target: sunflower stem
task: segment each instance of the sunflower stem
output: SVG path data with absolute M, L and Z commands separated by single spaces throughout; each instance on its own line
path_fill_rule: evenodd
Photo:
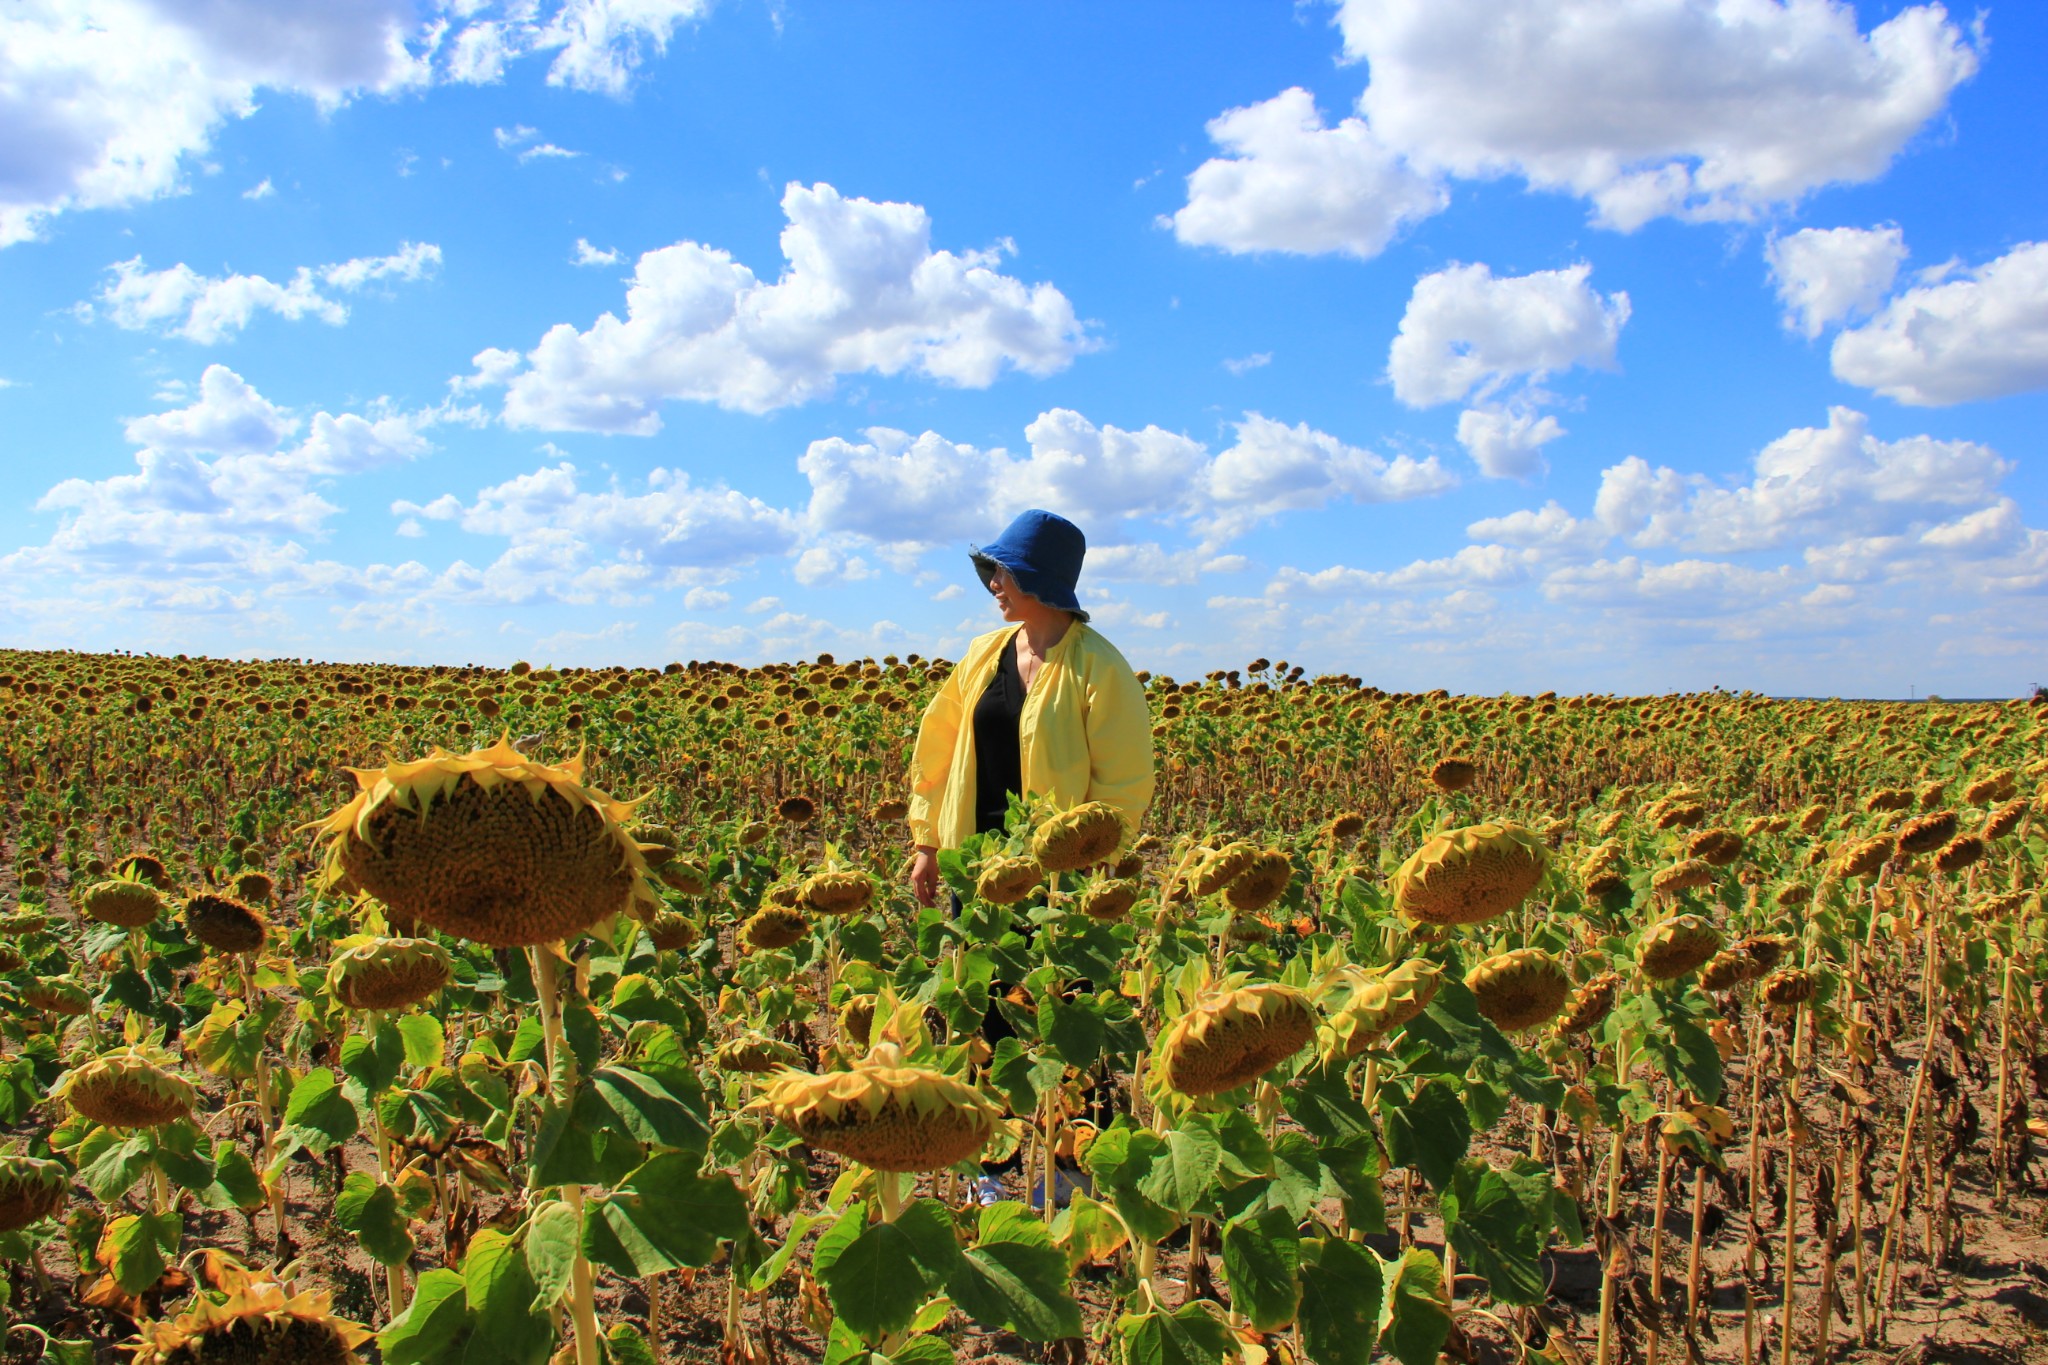
M 542 1020 L 552 1099 L 561 1104 L 573 1103 L 576 1082 L 575 1060 L 565 1038 L 561 1013 L 558 944 L 543 944 L 528 949 Z M 601 1365 L 600 1334 L 594 1304 L 594 1278 L 591 1265 L 579 1246 L 571 1265 L 570 1314 L 574 1330 L 577 1365 Z M 583 1219 L 584 1191 L 580 1183 L 564 1186 L 564 1196 L 580 1228 Z

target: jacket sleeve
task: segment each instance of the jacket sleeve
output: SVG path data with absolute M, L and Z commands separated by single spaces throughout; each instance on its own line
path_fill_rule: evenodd
M 1123 813 L 1128 829 L 1134 836 L 1152 799 L 1155 781 L 1150 711 L 1141 685 L 1121 655 L 1111 651 L 1091 670 L 1088 679 L 1086 725 L 1091 767 L 1088 800 L 1105 802 Z
M 921 719 L 910 766 L 909 822 L 915 845 L 938 847 L 935 829 L 936 814 L 945 797 L 957 738 L 963 719 L 961 679 L 965 671 L 965 659 L 956 665 L 929 702 Z

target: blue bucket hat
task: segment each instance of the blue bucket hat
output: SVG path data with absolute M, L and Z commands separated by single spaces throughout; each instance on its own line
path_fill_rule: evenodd
M 995 542 L 972 549 L 969 555 L 985 587 L 989 585 L 997 566 L 1007 569 L 1023 591 L 1045 604 L 1074 614 L 1084 622 L 1089 615 L 1080 605 L 1074 592 L 1086 550 L 1085 538 L 1080 529 L 1065 518 L 1036 508 L 1018 515 Z

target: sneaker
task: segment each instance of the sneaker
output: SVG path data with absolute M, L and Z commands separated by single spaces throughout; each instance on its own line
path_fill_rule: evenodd
M 977 1179 L 976 1194 L 978 1204 L 983 1207 L 991 1206 L 1003 1201 L 1005 1194 L 1000 1177 L 992 1175 L 983 1175 Z

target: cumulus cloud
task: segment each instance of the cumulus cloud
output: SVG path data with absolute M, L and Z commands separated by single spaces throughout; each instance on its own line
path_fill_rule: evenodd
M 606 267 L 615 265 L 623 258 L 618 250 L 609 248 L 603 249 L 596 248 L 586 239 L 578 237 L 571 263 L 579 267 Z
M 371 283 L 381 281 L 417 281 L 437 271 L 443 257 L 438 245 L 407 242 L 394 254 L 297 269 L 289 281 L 282 284 L 260 275 L 203 276 L 183 263 L 162 270 L 148 271 L 139 256 L 107 267 L 111 277 L 96 296 L 99 311 L 123 330 L 158 330 L 203 344 L 219 343 L 242 331 L 259 311 L 294 320 L 310 316 L 336 327 L 347 321 L 348 308 L 325 291 L 356 292 Z
M 1893 296 L 1867 323 L 1840 331 L 1833 344 L 1830 361 L 1836 377 L 1910 405 L 1939 406 L 2012 395 L 2048 387 L 2048 242 L 2027 243 L 1982 266 L 1936 277 Z
M 1028 285 L 996 270 L 1004 250 L 933 251 L 929 218 L 920 206 L 842 197 L 832 186 L 790 184 L 781 203 L 789 222 L 780 239 L 788 265 L 779 279 L 767 283 L 724 251 L 687 240 L 642 254 L 627 290 L 625 319 L 607 311 L 585 332 L 565 322 L 549 329 L 515 372 L 495 362 L 463 383 L 506 383 L 504 419 L 515 426 L 650 434 L 660 428 L 659 405 L 665 401 L 701 401 L 756 414 L 826 396 L 841 375 L 912 373 L 960 387 L 987 387 L 1007 368 L 1043 376 L 1064 368 L 1090 344 L 1067 298 L 1051 284 Z
M 637 69 L 708 9 L 710 0 L 473 0 L 429 5 L 413 0 L 348 0 L 288 5 L 269 0 L 18 0 L 0 8 L 0 139 L 11 151 L 0 164 L 0 247 L 34 238 L 60 213 L 125 207 L 181 191 L 190 159 L 208 151 L 222 124 L 254 114 L 266 92 L 299 95 L 330 109 L 365 95 L 396 95 L 441 81 L 490 82 L 501 79 L 508 64 L 531 54 L 551 55 L 548 81 L 559 86 L 617 96 L 627 93 Z
M 1170 220 L 1177 239 L 1186 244 L 1218 247 L 1231 252 L 1343 253 L 1363 260 L 1379 255 L 1402 228 L 1443 210 L 1449 198 L 1440 185 L 1416 171 L 1377 138 L 1364 118 L 1349 117 L 1328 128 L 1308 91 L 1294 87 L 1262 103 L 1228 111 L 1206 125 L 1211 140 L 1227 154 L 1207 161 L 1188 177 L 1187 202 Z
M 1525 406 L 1488 406 L 1464 410 L 1460 415 L 1455 436 L 1488 478 L 1524 478 L 1541 472 L 1545 465 L 1540 448 L 1566 433 L 1553 416 L 1535 414 Z
M 1515 175 L 1534 187 L 1588 198 L 1598 223 L 1628 232 L 1662 215 L 1690 221 L 1749 220 L 1827 185 L 1875 180 L 1978 67 L 1978 48 L 1938 4 L 1911 5 L 1864 33 L 1852 5 L 1836 0 L 1522 0 L 1505 7 L 1493 0 L 1343 0 L 1337 19 L 1347 57 L 1368 63 L 1370 78 L 1357 107 L 1379 143 L 1424 171 L 1477 179 Z
M 1096 423 L 1069 409 L 1052 409 L 1027 426 L 1028 455 L 964 445 L 929 431 L 918 437 L 881 427 L 868 430 L 862 443 L 835 437 L 813 442 L 797 463 L 812 487 L 807 519 L 818 533 L 846 533 L 879 543 L 919 547 L 984 537 L 1024 507 L 1083 508 L 1100 523 L 1140 517 L 1189 525 L 1204 538 L 1203 561 L 1215 559 L 1215 547 L 1272 518 L 1342 500 L 1376 504 L 1433 496 L 1455 486 L 1456 479 L 1434 458 L 1384 457 L 1298 423 L 1294 427 L 1252 412 L 1235 425 L 1236 441 L 1217 453 L 1198 440 L 1151 426 L 1136 431 Z
M 1902 231 L 1895 226 L 1875 229 L 1806 229 L 1770 241 L 1765 252 L 1775 290 L 1786 308 L 1785 324 L 1812 340 L 1828 327 L 1854 316 L 1871 314 L 1881 305 L 1907 255 Z
M 1589 286 L 1590 265 L 1497 278 L 1484 263 L 1452 266 L 1418 279 L 1389 352 L 1387 371 L 1398 400 L 1415 408 L 1460 400 L 1476 393 L 1483 399 L 1518 378 L 1539 381 L 1549 374 L 1576 366 L 1612 368 L 1618 337 L 1630 314 L 1629 297 L 1621 291 L 1604 297 Z
M 340 508 L 319 491 L 334 480 L 415 459 L 429 448 L 423 431 L 440 419 L 436 413 L 401 413 L 380 404 L 367 415 L 318 413 L 306 421 L 268 401 L 234 370 L 214 364 L 203 373 L 195 400 L 180 408 L 132 419 L 126 426 L 127 439 L 137 446 L 135 472 L 97 479 L 69 478 L 52 487 L 36 504 L 37 511 L 58 513 L 61 525 L 46 545 L 28 547 L 0 560 L 6 572 L 30 573 L 89 569 L 117 575 L 170 574 L 193 581 L 290 557 L 285 543 L 320 536 Z

